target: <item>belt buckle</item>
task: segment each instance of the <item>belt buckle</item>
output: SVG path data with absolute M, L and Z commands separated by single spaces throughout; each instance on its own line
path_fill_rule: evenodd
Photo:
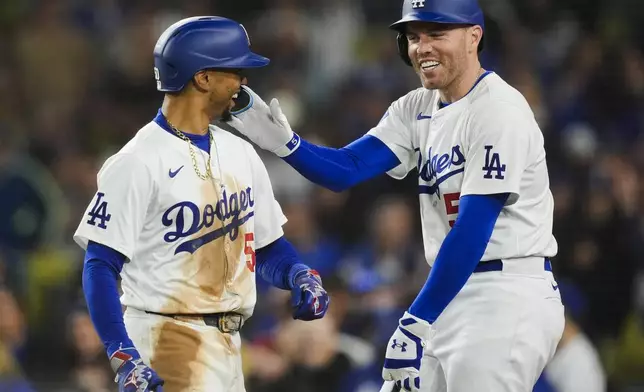
M 222 333 L 230 333 L 239 331 L 241 329 L 242 321 L 242 316 L 239 314 L 225 314 L 220 317 L 218 321 L 218 327 Z

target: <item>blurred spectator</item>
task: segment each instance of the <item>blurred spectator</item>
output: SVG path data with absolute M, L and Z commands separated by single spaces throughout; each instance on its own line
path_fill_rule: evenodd
M 562 338 L 553 359 L 546 367 L 542 376 L 533 392 L 575 392 L 579 391 L 590 392 L 606 392 L 606 375 L 597 350 L 593 344 L 583 332 L 576 320 L 587 310 L 587 301 L 575 286 L 559 281 L 559 287 L 564 305 L 566 309 L 566 322 Z
M 114 390 L 113 375 L 112 369 L 106 359 L 103 345 L 94 329 L 88 314 L 84 311 L 76 311 L 70 315 L 68 321 L 70 334 L 69 339 L 69 343 L 71 347 L 71 361 L 73 364 L 69 374 L 69 385 L 71 385 L 79 392 L 102 392 Z
M 340 273 L 350 292 L 356 297 L 356 307 L 352 316 L 347 322 L 352 325 L 346 327 L 351 331 L 379 345 L 385 345 L 396 326 L 398 318 L 409 305 L 424 283 L 428 275 L 429 268 L 424 259 L 420 244 L 414 234 L 414 220 L 410 205 L 404 197 L 392 196 L 378 199 L 369 215 L 369 236 L 362 242 L 350 249 L 340 263 Z
M 291 319 L 286 311 L 276 327 L 271 338 L 267 340 L 255 342 L 248 351 L 250 390 L 268 392 L 289 389 L 315 392 L 320 391 L 353 391 L 362 386 L 378 385 L 376 390 L 379 390 L 380 367 L 376 367 L 376 350 L 370 342 L 340 330 L 344 319 L 350 309 L 350 296 L 341 280 L 334 277 L 324 280 L 334 306 L 324 319 L 309 323 L 299 322 Z
M 10 392 L 31 392 L 32 390 L 29 384 L 23 375 L 20 362 L 17 354 L 21 351 L 25 342 L 26 332 L 23 316 L 14 297 L 3 284 L 4 277 L 1 269 L 0 270 L 0 376 L 0 390 Z M 2 263 L 0 259 L 0 268 L 2 269 Z

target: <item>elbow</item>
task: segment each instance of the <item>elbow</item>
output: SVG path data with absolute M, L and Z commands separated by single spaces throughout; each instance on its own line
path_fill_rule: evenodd
M 325 185 L 326 188 L 336 193 L 340 193 L 347 190 L 355 185 L 359 182 L 351 173 L 343 173 L 334 178 L 330 182 Z
M 351 186 L 350 184 L 344 183 L 332 183 L 334 184 L 329 184 L 326 188 L 336 193 L 340 193 L 350 188 Z

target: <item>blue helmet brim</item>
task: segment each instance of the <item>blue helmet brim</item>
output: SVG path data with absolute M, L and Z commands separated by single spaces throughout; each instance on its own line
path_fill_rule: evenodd
M 239 68 L 258 68 L 263 67 L 269 64 L 270 60 L 265 57 L 252 52 L 251 52 L 239 59 L 238 64 L 239 62 Z
M 258 68 L 263 67 L 269 64 L 270 60 L 265 57 L 252 52 L 250 52 L 242 56 L 234 58 L 228 60 L 220 59 L 215 63 L 210 64 L 206 64 L 202 69 L 211 68 L 237 68 L 241 69 L 252 68 Z
M 403 33 L 406 24 L 413 21 L 422 22 L 449 24 L 479 25 L 484 28 L 483 14 L 466 17 L 458 15 L 447 15 L 442 13 L 413 11 L 407 14 L 402 18 L 388 27 L 391 29 Z

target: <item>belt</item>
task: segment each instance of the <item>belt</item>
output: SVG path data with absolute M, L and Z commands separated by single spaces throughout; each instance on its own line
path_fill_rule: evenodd
M 491 260 L 482 262 L 477 265 L 473 273 L 477 273 L 493 271 L 503 271 L 503 261 L 499 259 L 494 259 L 496 260 Z M 552 272 L 552 267 L 551 262 L 549 258 L 544 258 L 544 270 L 547 271 Z
M 206 325 L 218 328 L 223 333 L 234 333 L 239 331 L 243 324 L 243 317 L 240 313 L 228 312 L 205 314 L 168 314 L 149 311 L 144 311 L 147 313 L 168 317 L 176 319 L 184 317 L 189 318 L 198 318 L 203 320 Z

